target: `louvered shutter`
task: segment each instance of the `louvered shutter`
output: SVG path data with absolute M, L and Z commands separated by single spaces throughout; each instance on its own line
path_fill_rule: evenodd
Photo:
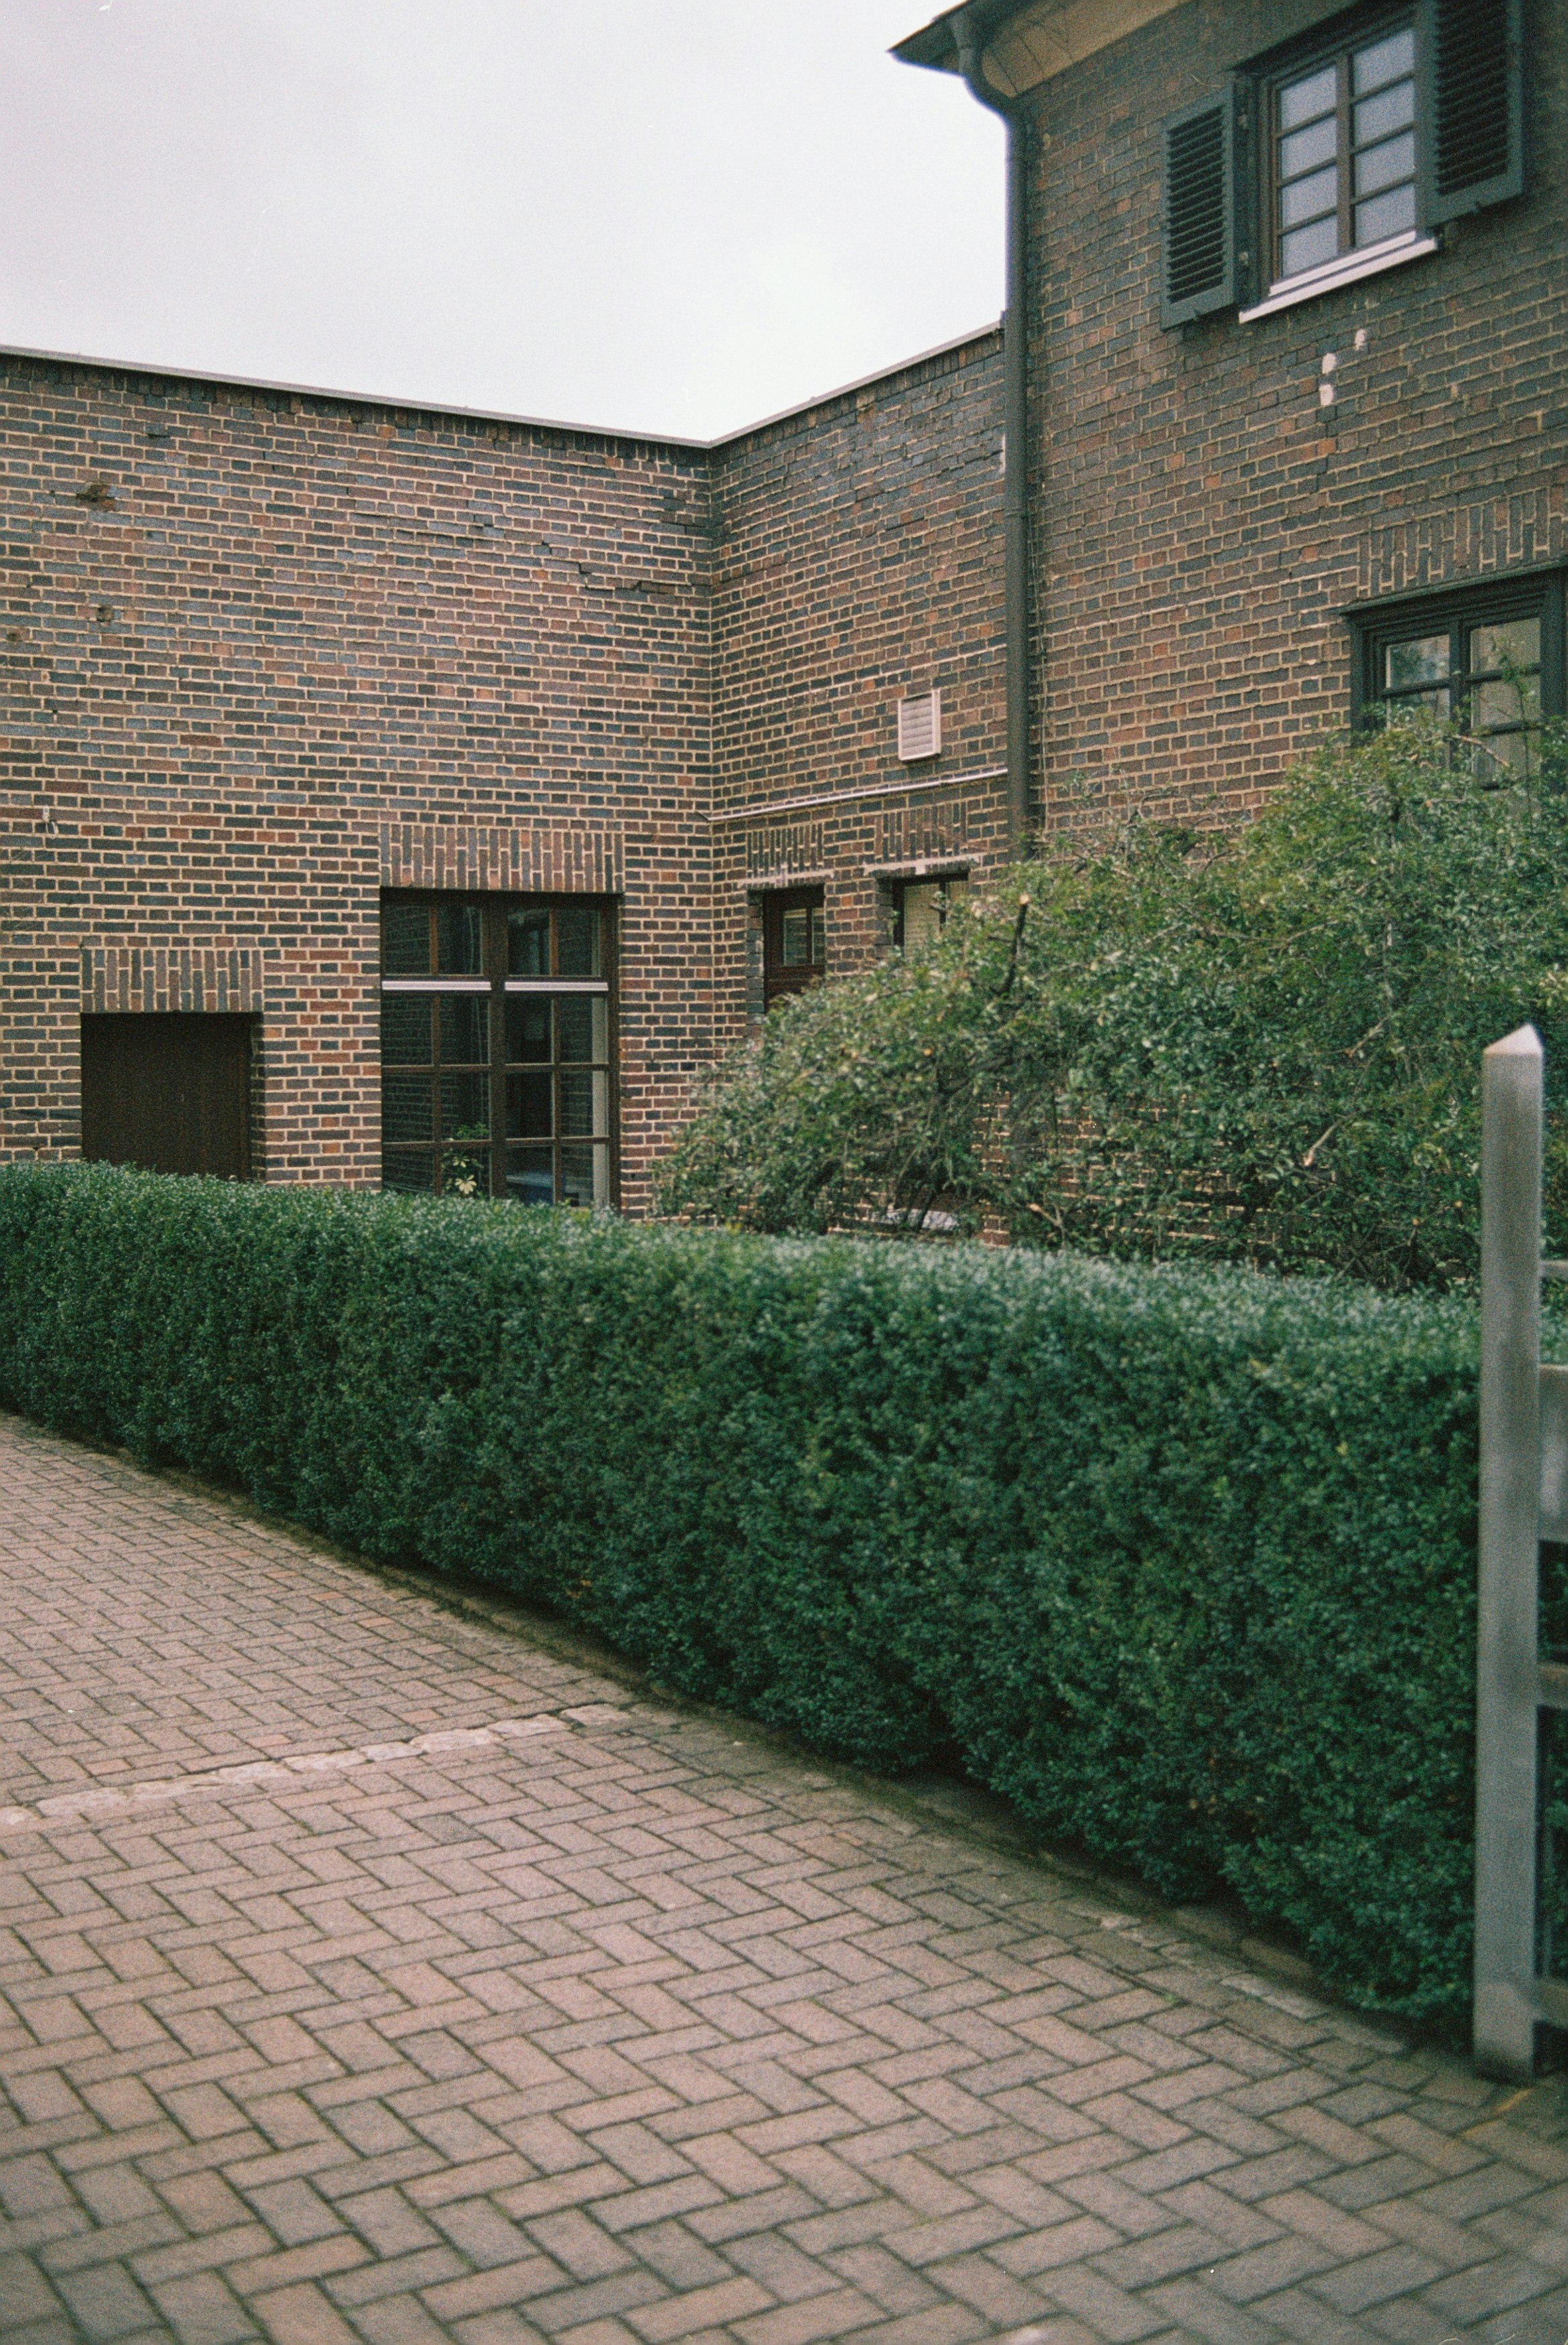
M 1523 188 L 1522 0 L 1425 0 L 1421 29 L 1423 110 L 1422 225 L 1430 227 L 1517 196 Z
M 1244 144 L 1245 112 L 1238 89 L 1228 87 L 1168 118 L 1162 131 L 1163 168 L 1161 322 L 1168 328 L 1237 305 L 1239 297 L 1238 235 L 1239 147 Z

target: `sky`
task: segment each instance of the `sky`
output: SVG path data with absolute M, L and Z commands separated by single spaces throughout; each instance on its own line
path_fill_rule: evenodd
M 887 46 L 938 10 L 921 0 L 0 0 L 0 73 L 7 119 L 0 147 L 0 343 L 654 432 L 711 438 L 995 321 L 1002 303 L 1004 131 L 956 79 L 896 65 Z

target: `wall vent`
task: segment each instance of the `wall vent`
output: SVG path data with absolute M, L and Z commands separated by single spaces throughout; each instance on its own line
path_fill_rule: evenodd
M 941 689 L 935 689 L 924 695 L 903 699 L 897 706 L 898 739 L 897 756 L 904 762 L 917 762 L 939 756 L 942 744 Z

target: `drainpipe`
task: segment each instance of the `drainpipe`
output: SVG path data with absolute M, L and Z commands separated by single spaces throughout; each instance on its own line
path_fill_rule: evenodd
M 1007 297 L 1004 322 L 1005 467 L 1005 626 L 1007 677 L 1007 748 L 1009 845 L 1014 855 L 1023 854 L 1030 827 L 1028 541 L 1027 473 L 1027 149 L 1024 108 L 995 89 L 985 74 L 982 40 L 972 0 L 952 20 L 959 72 L 977 102 L 1002 117 L 1007 127 Z

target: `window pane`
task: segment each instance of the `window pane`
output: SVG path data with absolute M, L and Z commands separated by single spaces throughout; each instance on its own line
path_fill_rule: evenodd
M 508 1150 L 505 1185 L 508 1195 L 520 1203 L 549 1205 L 555 1201 L 552 1152 L 549 1147 Z
M 607 1130 L 607 1078 L 602 1071 L 572 1068 L 560 1073 L 561 1127 L 563 1136 L 603 1136 Z
M 508 966 L 511 975 L 521 977 L 541 977 L 550 975 L 549 914 L 545 909 L 512 910 L 508 917 Z
M 509 1074 L 507 1081 L 507 1135 L 516 1139 L 549 1138 L 552 1131 L 551 1102 L 551 1078 L 548 1072 L 527 1074 Z
M 430 974 L 430 924 L 429 909 L 422 905 L 394 903 L 382 906 L 382 967 L 388 974 Z
M 489 1058 L 489 1000 L 482 996 L 439 996 L 439 1020 L 441 1059 L 447 1063 L 484 1063 Z
M 1541 1716 L 1541 1861 L 1538 1893 L 1540 1931 L 1537 1957 L 1542 1976 L 1568 1980 L 1568 1713 L 1546 1711 Z
M 824 929 L 824 909 L 821 905 L 812 908 L 811 918 L 811 951 L 813 963 L 821 967 L 825 961 Z
M 432 1078 L 428 1075 L 389 1072 L 382 1077 L 383 1141 L 429 1141 L 432 1134 L 433 1094 Z
M 903 899 L 903 946 L 907 953 L 935 943 L 940 932 L 942 891 L 938 884 L 905 885 Z
M 383 1064 L 429 1066 L 432 1060 L 432 1004 L 430 996 L 392 996 L 382 997 L 381 1014 L 381 1054 Z
M 556 1002 L 560 1033 L 559 1056 L 565 1062 L 603 1061 L 607 1057 L 607 1003 L 602 996 L 563 996 Z
M 807 967 L 811 960 L 811 912 L 807 906 L 784 909 L 781 916 L 781 961 L 786 967 Z
M 437 906 L 437 970 L 442 974 L 478 975 L 481 969 L 481 916 L 478 907 L 456 904 Z
M 1450 715 L 1450 695 L 1446 691 L 1425 695 L 1415 695 L 1391 700 L 1387 703 L 1389 721 L 1395 724 L 1447 724 Z
M 1384 655 L 1384 683 L 1389 687 L 1414 685 L 1446 677 L 1450 672 L 1450 639 L 1446 633 L 1387 645 Z
M 1338 128 L 1336 117 L 1331 116 L 1308 128 L 1282 137 L 1280 142 L 1280 178 L 1289 180 L 1333 159 L 1337 154 Z
M 1337 218 L 1331 217 L 1312 227 L 1293 231 L 1281 238 L 1281 269 L 1283 277 L 1290 278 L 1334 259 L 1339 251 Z
M 1353 137 L 1358 147 L 1368 146 L 1414 123 L 1414 81 L 1403 81 L 1356 105 L 1353 110 Z
M 1520 671 L 1538 667 L 1541 656 L 1541 624 L 1538 616 L 1491 624 L 1472 630 L 1469 640 L 1469 666 L 1473 675 L 1507 668 Z
M 547 1062 L 551 1056 L 551 1004 L 549 999 L 519 999 L 512 997 L 506 1002 L 507 1041 L 507 1060 L 512 1063 Z
M 1484 733 L 1496 727 L 1539 724 L 1541 712 L 1539 675 L 1521 675 L 1516 679 L 1502 679 L 1482 682 L 1473 694 L 1475 728 Z
M 569 1146 L 561 1148 L 561 1202 L 581 1207 L 603 1206 L 609 1203 L 608 1152 L 604 1147 Z
M 1325 114 L 1332 114 L 1337 105 L 1338 77 L 1336 67 L 1330 66 L 1281 88 L 1279 94 L 1279 116 L 1280 129 L 1290 131 Z
M 600 936 L 601 918 L 596 909 L 574 906 L 562 908 L 556 913 L 558 961 L 557 974 L 564 977 L 582 978 L 601 976 Z
M 1474 751 L 1474 767 L 1479 777 L 1502 781 L 1526 777 L 1533 769 L 1534 736 L 1531 732 L 1517 730 L 1506 732 L 1490 732 Z
M 434 1188 L 434 1154 L 430 1149 L 389 1150 L 383 1159 L 382 1183 L 383 1189 L 402 1193 L 428 1193 Z
M 488 1140 L 490 1129 L 490 1078 L 486 1073 L 443 1074 L 440 1081 L 440 1135 L 443 1140 Z
M 1354 95 L 1359 97 L 1401 77 L 1414 75 L 1414 32 L 1408 26 L 1356 53 L 1352 61 L 1352 87 Z
M 1293 182 L 1281 190 L 1280 208 L 1281 227 L 1291 228 L 1334 212 L 1338 200 L 1338 170 L 1333 167 Z
M 1407 186 L 1357 206 L 1355 216 L 1355 239 L 1358 248 L 1370 247 L 1415 226 L 1415 198 L 1413 186 Z
M 1355 191 L 1358 197 L 1369 196 L 1414 178 L 1415 161 L 1413 134 L 1407 131 L 1358 155 L 1355 163 Z

